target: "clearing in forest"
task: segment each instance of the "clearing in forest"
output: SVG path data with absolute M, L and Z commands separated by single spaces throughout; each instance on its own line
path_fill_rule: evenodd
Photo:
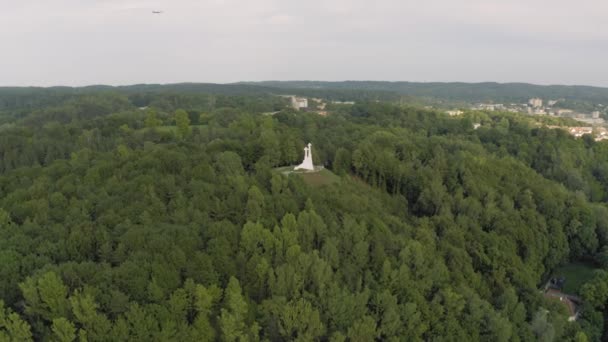
M 584 284 L 592 279 L 593 273 L 596 268 L 592 265 L 586 263 L 577 262 L 564 265 L 556 269 L 552 274 L 552 278 L 563 278 L 565 279 L 562 291 L 568 294 L 578 295 L 580 289 Z
M 289 166 L 285 167 L 275 168 L 274 170 L 288 176 L 295 175 L 299 176 L 303 178 L 305 182 L 311 186 L 316 187 L 332 184 L 340 181 L 340 177 L 335 174 L 331 171 L 325 168 L 319 170 L 311 171 L 293 171 L 294 166 Z

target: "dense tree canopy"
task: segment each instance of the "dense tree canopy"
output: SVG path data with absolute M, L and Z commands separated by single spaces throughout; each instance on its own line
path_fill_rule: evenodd
M 185 340 L 260 341 L 373 341 L 467 340 L 504 341 L 602 339 L 608 278 L 603 270 L 581 291 L 587 305 L 578 321 L 570 324 L 562 307 L 544 299 L 539 289 L 555 266 L 574 260 L 586 260 L 606 267 L 608 239 L 608 144 L 574 139 L 560 131 L 538 127 L 522 116 L 501 114 L 478 114 L 456 119 L 431 111 L 373 102 L 341 107 L 327 117 L 284 110 L 273 116 L 261 114 L 286 105 L 274 97 L 150 94 L 140 95 L 101 92 L 7 115 L 0 131 L 0 340 L 119 341 Z M 316 188 L 297 175 L 286 176 L 272 168 L 298 163 L 306 142 L 313 142 L 315 161 L 342 176 L 337 183 Z M 473 122 L 483 123 L 476 131 Z

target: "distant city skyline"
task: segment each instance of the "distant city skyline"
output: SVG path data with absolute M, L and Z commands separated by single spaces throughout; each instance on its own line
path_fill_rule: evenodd
M 80 86 L 97 84 L 122 85 L 145 83 L 176 83 L 185 82 L 224 83 L 271 80 L 314 80 L 327 81 L 362 80 L 428 82 L 520 82 L 536 84 L 584 85 L 608 87 L 608 20 L 608 2 L 597 0 L 568 1 L 560 0 L 467 0 L 455 1 L 443 0 L 421 1 L 377 0 L 372 3 L 361 0 L 314 0 L 302 1 L 280 0 L 57 0 L 51 1 L 21 0 L 17 2 L 6 2 L 0 12 L 0 86 Z

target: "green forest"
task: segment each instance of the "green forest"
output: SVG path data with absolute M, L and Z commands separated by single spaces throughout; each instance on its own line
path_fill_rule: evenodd
M 431 99 L 435 102 L 444 102 L 450 104 L 467 104 L 479 102 L 504 103 L 526 103 L 530 97 L 540 97 L 546 99 L 560 100 L 560 106 L 576 110 L 587 111 L 604 108 L 608 101 L 608 88 L 600 87 L 573 85 L 540 85 L 524 83 L 501 83 L 491 82 L 475 83 L 453 82 L 399 82 L 377 81 L 345 81 L 333 82 L 311 81 L 265 81 L 244 83 L 251 86 L 255 85 L 259 86 L 286 89 L 312 94 L 316 94 L 340 92 L 365 92 L 369 94 L 375 93 L 378 98 L 391 94 L 395 97 L 405 95 L 420 99 Z
M 608 286 L 608 144 L 587 136 L 576 140 L 563 130 L 545 128 L 530 118 L 514 114 L 472 112 L 456 119 L 432 110 L 376 101 L 361 92 L 347 93 L 357 104 L 332 107 L 328 116 L 288 109 L 287 100 L 244 85 L 193 90 L 184 85 L 165 90 L 153 87 L 60 89 L 6 88 L 0 90 L 0 341 L 539 341 L 606 341 Z M 571 263 L 582 263 L 592 269 L 592 277 L 579 287 L 583 303 L 577 321 L 570 322 L 563 304 L 545 298 L 541 290 L 554 270 Z M 300 162 L 307 142 L 313 143 L 314 164 L 324 166 L 329 182 L 312 182 L 304 176 L 277 171 Z

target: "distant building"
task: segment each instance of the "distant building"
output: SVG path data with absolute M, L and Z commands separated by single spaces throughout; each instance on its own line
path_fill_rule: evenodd
M 593 127 L 571 127 L 568 132 L 576 138 L 579 138 L 586 134 L 592 134 L 593 132 Z
M 306 98 L 302 98 L 294 96 L 291 96 L 291 104 L 294 109 L 298 110 L 308 108 L 308 99 Z
M 463 114 L 464 112 L 460 110 L 448 110 L 450 111 L 446 111 L 446 115 L 447 114 L 450 116 L 459 116 Z
M 556 114 L 559 116 L 569 115 L 573 114 L 573 111 L 568 109 L 561 109 L 557 110 Z
M 597 119 L 592 118 L 587 115 L 583 115 L 582 117 L 575 117 L 574 119 L 578 121 L 582 122 L 586 124 L 593 125 L 603 125 L 605 122 L 605 120 L 601 118 L 597 118 Z
M 593 111 L 592 114 L 592 118 L 594 119 L 598 119 L 600 116 L 600 112 L 598 111 Z
M 539 98 L 533 98 L 529 100 L 528 104 L 534 108 L 538 108 L 542 107 L 543 104 L 543 100 Z
M 315 102 L 316 106 L 321 110 L 324 110 L 326 108 L 326 104 L 322 99 L 318 98 L 311 98 L 310 100 L 314 102 Z
M 492 111 L 504 109 L 504 105 L 502 104 L 496 104 L 480 103 L 482 104 L 478 104 L 477 107 L 479 110 L 483 110 Z
M 606 132 L 606 130 L 602 128 L 601 128 L 597 130 L 600 130 L 596 136 L 595 141 L 599 141 L 606 140 L 608 139 L 608 132 Z
M 555 106 L 553 105 L 557 104 L 558 100 L 549 100 L 548 102 L 548 106 Z

